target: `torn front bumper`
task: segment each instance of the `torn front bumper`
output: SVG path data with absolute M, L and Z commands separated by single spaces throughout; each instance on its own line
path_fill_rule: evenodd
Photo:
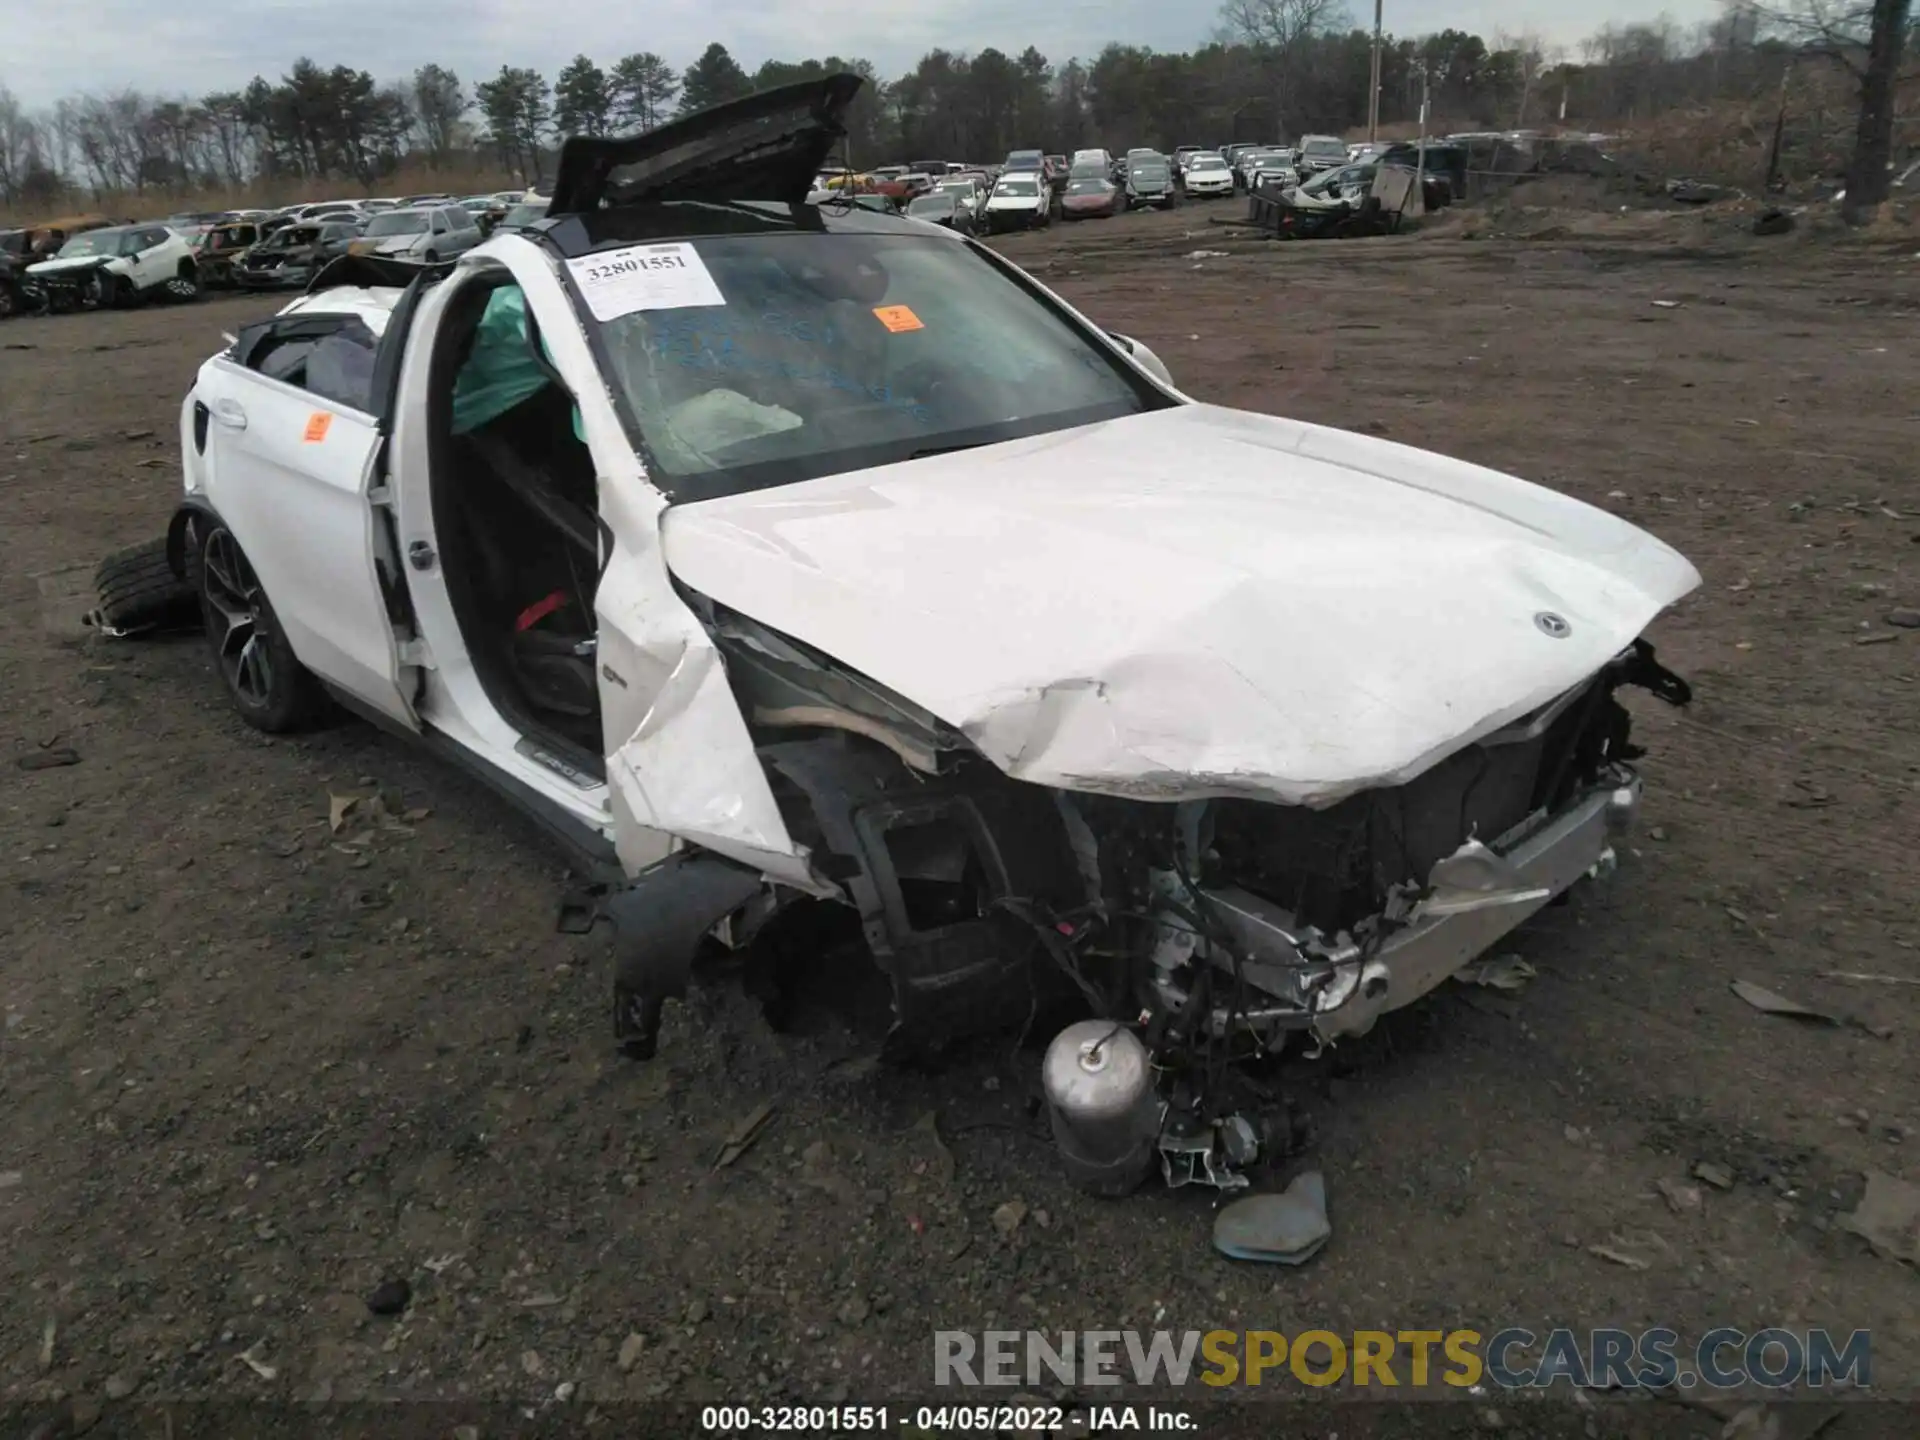
M 1382 1014 L 1418 1001 L 1584 877 L 1604 875 L 1614 866 L 1613 842 L 1631 829 L 1638 811 L 1641 783 L 1631 770 L 1616 764 L 1553 813 L 1535 812 L 1487 845 L 1471 839 L 1435 864 L 1422 887 L 1400 886 L 1381 912 L 1335 937 L 1300 921 L 1292 911 L 1232 883 L 1203 885 L 1187 893 L 1203 902 L 1216 943 L 1177 918 L 1178 902 L 1160 911 L 1159 940 L 1149 960 L 1159 1010 L 1172 1015 L 1188 1011 L 1198 963 L 1213 967 L 1218 985 L 1230 977 L 1239 1001 L 1231 1007 L 1213 1002 L 1208 1025 L 1215 1036 L 1249 1032 L 1273 1050 L 1290 1034 L 1309 1033 L 1322 1043 L 1367 1032 Z M 1180 898 L 1187 883 L 1162 871 L 1155 881 L 1163 906 Z
M 101 298 L 108 283 L 107 259 L 103 258 L 96 263 L 37 273 L 30 270 L 21 275 L 18 283 L 22 295 L 33 305 L 76 303 L 83 298 Z
M 1614 865 L 1613 841 L 1630 830 L 1637 815 L 1642 786 L 1638 776 L 1623 770 L 1614 784 L 1587 793 L 1510 844 L 1497 841 L 1491 846 L 1530 887 L 1524 897 L 1465 911 L 1419 918 L 1387 937 L 1370 958 L 1353 960 L 1319 996 L 1307 1026 L 1323 1041 L 1366 1032 L 1381 1015 L 1418 1001 L 1584 877 L 1608 873 Z

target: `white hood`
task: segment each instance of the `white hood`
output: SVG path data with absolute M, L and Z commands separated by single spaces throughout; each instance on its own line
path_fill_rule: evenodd
M 44 277 L 65 273 L 82 271 L 106 265 L 119 257 L 95 255 L 51 259 L 28 266 L 24 273 L 31 276 Z
M 1239 795 L 1324 807 L 1357 790 L 1398 783 L 1591 676 L 1700 579 L 1684 557 L 1631 524 L 1553 491 L 1428 452 L 1328 428 L 1206 405 L 1188 405 L 1080 429 L 669 509 L 662 523 L 668 568 L 693 589 L 825 652 L 949 722 L 1008 774 L 1043 785 L 1148 798 Z M 1559 615 L 1568 633 L 1554 638 L 1536 616 Z

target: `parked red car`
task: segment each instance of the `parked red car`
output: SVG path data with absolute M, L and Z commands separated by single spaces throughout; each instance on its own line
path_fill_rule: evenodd
M 1087 176 L 1069 180 L 1060 202 L 1062 217 L 1066 219 L 1109 218 L 1123 212 L 1126 207 L 1126 192 L 1110 180 Z

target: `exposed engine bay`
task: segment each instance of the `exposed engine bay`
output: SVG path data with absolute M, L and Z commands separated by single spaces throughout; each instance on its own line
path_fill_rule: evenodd
M 1061 1035 L 1046 1067 L 1063 1157 L 1082 1183 L 1107 1192 L 1139 1183 L 1139 1155 L 1156 1156 L 1168 1184 L 1244 1185 L 1243 1164 L 1289 1145 L 1285 1122 L 1255 1121 L 1233 1107 L 1232 1067 L 1300 1043 L 1319 1049 L 1420 997 L 1580 879 L 1612 869 L 1612 842 L 1632 824 L 1640 794 L 1628 713 L 1615 691 L 1635 685 L 1682 706 L 1691 693 L 1639 640 L 1588 681 L 1395 788 L 1359 793 L 1321 810 L 1232 798 L 1167 802 L 1070 793 L 1009 778 L 934 717 L 804 645 L 696 595 L 691 598 L 716 639 L 788 823 L 837 901 L 772 888 L 720 858 L 684 851 L 668 871 L 677 931 L 662 934 L 659 897 L 644 882 L 612 904 L 637 944 L 625 946 L 617 1024 L 630 1051 L 651 1054 L 663 997 L 680 992 L 695 944 L 718 921 L 722 941 L 743 948 L 793 906 L 845 903 L 857 911 L 866 947 L 892 989 L 891 1053 L 905 1059 L 989 1028 L 1019 1029 L 1068 1000 L 1093 1018 Z M 1119 1103 L 1131 1159 L 1117 1167 L 1100 1142 L 1074 1141 L 1076 1118 Z M 1113 1056 L 1137 1040 L 1143 1062 L 1126 1065 Z

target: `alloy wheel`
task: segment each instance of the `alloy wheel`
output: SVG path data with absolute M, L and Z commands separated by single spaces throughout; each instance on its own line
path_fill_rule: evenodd
M 202 553 L 203 593 L 213 614 L 217 661 L 233 693 L 245 704 L 262 709 L 271 703 L 274 676 L 269 644 L 272 623 L 263 592 L 247 560 L 228 530 L 219 527 L 208 536 Z

